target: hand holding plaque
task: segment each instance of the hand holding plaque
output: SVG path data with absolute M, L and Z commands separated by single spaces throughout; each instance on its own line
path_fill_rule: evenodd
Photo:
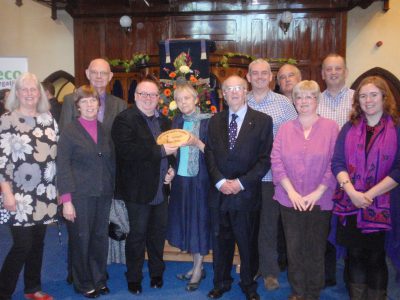
M 188 141 L 190 137 L 190 133 L 187 131 L 180 129 L 174 129 L 164 132 L 158 136 L 157 140 L 157 144 L 159 145 L 168 144 L 179 147 L 180 146 Z

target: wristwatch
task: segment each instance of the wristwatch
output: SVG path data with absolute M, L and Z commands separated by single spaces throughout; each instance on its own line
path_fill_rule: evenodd
M 351 182 L 349 181 L 351 180 L 346 180 L 342 182 L 341 182 L 339 186 L 342 191 L 344 189 L 344 185 Z

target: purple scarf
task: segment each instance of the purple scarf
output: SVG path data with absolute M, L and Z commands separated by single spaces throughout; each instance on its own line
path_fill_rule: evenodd
M 396 155 L 397 147 L 397 136 L 394 124 L 390 117 L 382 117 L 375 129 L 366 150 L 366 136 L 367 126 L 366 119 L 362 118 L 358 124 L 352 126 L 348 132 L 345 141 L 345 154 L 347 170 L 354 187 L 358 191 L 363 192 L 367 191 L 388 175 L 392 167 Z M 345 216 L 357 214 L 357 227 L 364 233 L 368 233 L 380 231 L 386 231 L 391 230 L 390 191 L 373 199 L 373 203 L 367 209 L 360 209 L 354 206 L 347 194 L 338 188 L 337 189 L 334 196 L 334 205 L 333 212 L 340 216 L 342 223 L 345 223 Z

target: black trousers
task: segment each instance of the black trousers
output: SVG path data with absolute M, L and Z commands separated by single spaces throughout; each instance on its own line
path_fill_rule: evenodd
M 362 284 L 366 284 L 370 289 L 375 290 L 386 290 L 388 282 L 388 270 L 386 262 L 386 254 L 383 245 L 381 249 L 367 249 L 362 247 L 358 248 L 352 247 L 348 248 L 348 263 L 349 279 L 350 283 Z
M 128 282 L 141 282 L 143 278 L 142 270 L 145 257 L 145 251 L 147 248 L 149 273 L 151 278 L 155 277 L 162 276 L 165 269 L 165 264 L 163 260 L 163 253 L 167 229 L 168 213 L 168 202 L 164 200 L 161 204 L 157 205 L 142 204 L 130 202 L 126 202 L 126 206 L 128 214 L 130 231 L 127 237 L 125 248 L 126 262 L 127 268 L 126 277 Z
M 231 274 L 235 245 L 236 241 L 239 250 L 240 260 L 240 285 L 243 292 L 246 293 L 256 292 L 258 283 L 253 280 L 258 268 L 258 260 L 257 241 L 259 222 L 259 211 L 219 211 L 215 211 L 211 213 L 212 222 L 218 222 L 218 231 L 213 233 L 213 258 L 214 280 L 213 278 L 214 287 L 220 289 L 230 287 L 233 280 Z M 214 223 L 212 228 L 216 228 Z
M 11 232 L 13 243 L 12 247 L 6 257 L 0 272 L 0 298 L 11 298 L 11 296 L 15 290 L 20 272 L 24 267 L 24 293 L 34 293 L 41 290 L 41 273 L 45 233 L 46 235 L 46 225 L 35 225 L 30 227 L 11 226 L 9 227 Z
M 315 206 L 312 211 L 300 211 L 280 205 L 287 246 L 288 258 L 288 280 L 291 286 L 293 294 L 301 296 L 310 299 L 319 299 L 320 292 L 324 286 L 325 280 L 324 275 L 325 271 L 324 266 L 324 260 L 326 245 L 326 241 L 328 234 L 331 211 L 320 211 L 319 206 Z
M 111 203 L 111 196 L 106 197 L 91 197 L 74 199 L 73 202 L 76 212 L 76 217 L 74 222 L 67 221 L 67 225 L 69 237 L 69 252 L 71 261 L 72 275 L 74 288 L 79 292 L 87 292 L 94 289 L 98 289 L 106 285 L 106 275 L 108 248 L 108 228 Z

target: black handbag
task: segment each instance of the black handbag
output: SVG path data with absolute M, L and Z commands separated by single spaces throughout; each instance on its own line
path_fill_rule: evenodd
M 109 223 L 109 237 L 116 241 L 121 241 L 126 240 L 127 236 L 129 232 L 129 227 L 128 214 L 126 209 L 125 204 L 122 200 L 113 199 L 111 205 Z
M 109 225 L 109 237 L 117 241 L 121 241 L 126 240 L 127 236 L 127 233 L 124 233 L 119 225 L 112 222 L 110 222 Z

